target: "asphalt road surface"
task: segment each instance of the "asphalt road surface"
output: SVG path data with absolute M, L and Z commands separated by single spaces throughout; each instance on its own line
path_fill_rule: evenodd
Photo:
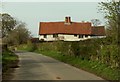
M 12 76 L 11 80 L 104 80 L 103 79 L 93 74 L 82 70 L 69 65 L 54 59 L 40 54 L 30 52 L 26 52 L 20 51 L 15 53 L 19 56 L 19 67 L 17 68 L 13 68 L 15 69 L 13 73 L 12 74 L 13 78 Z M 6 78 L 6 80 L 10 80 L 9 78 Z

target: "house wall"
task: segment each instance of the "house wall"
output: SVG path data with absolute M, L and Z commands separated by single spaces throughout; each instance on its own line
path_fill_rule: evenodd
M 79 38 L 79 35 L 75 36 L 74 35 L 62 34 L 58 34 L 58 37 L 57 38 L 53 38 L 53 35 L 47 35 L 47 38 L 44 38 L 44 35 L 40 35 L 39 38 L 39 40 L 44 39 L 44 41 L 53 41 L 57 40 L 70 41 L 76 41 L 85 40 L 91 38 L 91 36 L 85 37 L 85 35 L 83 35 L 83 38 Z
M 39 40 L 43 39 L 45 41 L 54 41 L 55 39 L 54 37 L 53 39 L 53 35 L 47 35 L 47 38 L 44 38 L 44 35 L 40 35 L 39 38 Z

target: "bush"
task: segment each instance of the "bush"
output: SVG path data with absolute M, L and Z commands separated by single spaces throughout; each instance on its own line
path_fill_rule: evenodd
M 36 44 L 31 42 L 32 41 L 28 41 L 27 43 L 28 51 L 32 52 L 36 50 L 37 48 Z
M 80 49 L 81 49 L 78 43 L 79 42 L 72 42 L 71 45 L 71 49 L 73 53 L 75 56 L 76 57 L 80 56 L 81 54 L 81 56 L 84 55 L 80 53 Z

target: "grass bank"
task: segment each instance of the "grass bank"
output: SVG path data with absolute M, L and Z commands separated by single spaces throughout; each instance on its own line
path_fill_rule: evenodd
M 11 51 L 7 49 L 6 49 L 2 51 L 2 72 L 4 73 L 11 68 L 13 68 L 17 66 L 19 59 L 18 61 L 18 56 L 16 55 Z

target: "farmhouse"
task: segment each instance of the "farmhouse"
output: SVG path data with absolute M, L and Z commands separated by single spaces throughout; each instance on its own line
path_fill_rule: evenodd
M 65 17 L 65 21 L 61 22 L 40 22 L 39 27 L 39 40 L 46 41 L 54 41 L 58 40 L 69 41 L 77 41 L 89 39 L 94 38 L 101 38 L 105 37 L 105 30 L 104 26 L 91 26 L 93 25 L 89 22 L 72 22 L 70 17 Z

